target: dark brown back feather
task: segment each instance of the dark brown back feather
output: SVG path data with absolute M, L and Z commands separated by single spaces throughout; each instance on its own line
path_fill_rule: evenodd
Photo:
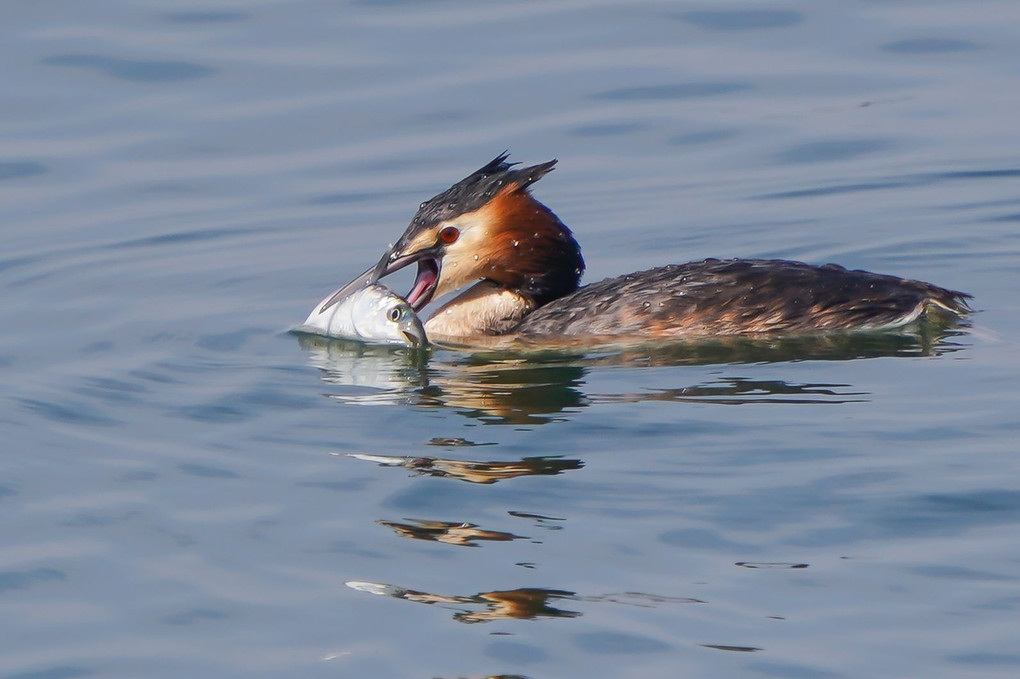
M 804 333 L 889 327 L 906 323 L 921 315 L 938 314 L 957 318 L 969 314 L 968 295 L 919 281 L 843 268 L 832 264 L 817 266 L 785 260 L 707 260 L 663 267 L 608 279 L 583 287 L 532 312 L 513 332 L 529 335 L 604 336 L 642 335 L 652 337 Z

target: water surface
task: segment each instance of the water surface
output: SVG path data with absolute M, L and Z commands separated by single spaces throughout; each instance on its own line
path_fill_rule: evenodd
M 1008 2 L 687 3 L 570 1 L 542 3 L 266 2 L 204 6 L 106 0 L 11 5 L 0 30 L 5 104 L 0 110 L 1 286 L 0 677 L 564 677 L 1014 677 L 1020 669 L 1014 630 L 1020 598 L 1020 468 L 1017 452 L 1020 119 L 1018 9 Z M 529 357 L 436 352 L 426 360 L 397 351 L 298 338 L 286 332 L 332 289 L 364 269 L 400 234 L 418 204 L 507 148 L 522 162 L 561 161 L 533 190 L 577 233 L 589 267 L 586 280 L 707 256 L 782 257 L 911 276 L 975 294 L 974 326 L 963 332 L 841 341 Z

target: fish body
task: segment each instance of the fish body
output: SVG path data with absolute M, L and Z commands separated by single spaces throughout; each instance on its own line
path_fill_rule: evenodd
M 374 343 L 419 347 L 428 343 L 421 320 L 406 301 L 381 284 L 371 283 L 354 289 L 350 292 L 338 291 L 315 306 L 306 320 L 297 330 L 330 337 Z M 337 297 L 342 292 L 339 300 L 327 307 L 326 302 Z

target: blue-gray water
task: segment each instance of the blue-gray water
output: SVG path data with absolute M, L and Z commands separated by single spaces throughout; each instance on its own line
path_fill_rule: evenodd
M 0 678 L 98 677 L 586 677 L 1013 677 L 1020 673 L 1020 416 L 1020 321 L 1020 8 L 1009 2 L 677 3 L 580 0 L 534 3 L 276 1 L 188 3 L 104 0 L 5 4 L 0 34 L 0 286 Z M 709 256 L 784 257 L 912 276 L 975 294 L 973 329 L 961 335 L 771 350 L 516 360 L 438 352 L 423 364 L 398 353 L 303 342 L 285 331 L 333 288 L 363 270 L 400 234 L 418 204 L 507 148 L 522 162 L 561 161 L 534 190 L 577 234 L 589 265 L 588 279 Z

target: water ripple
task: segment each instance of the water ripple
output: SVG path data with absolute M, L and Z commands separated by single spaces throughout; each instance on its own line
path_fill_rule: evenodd
M 38 568 L 30 571 L 12 571 L 0 572 L 0 593 L 7 591 L 27 589 L 36 583 L 44 582 L 61 581 L 66 579 L 65 573 L 59 570 L 51 568 Z
M 181 81 L 207 77 L 216 71 L 208 66 L 179 61 L 135 60 L 98 55 L 84 54 L 64 54 L 51 56 L 43 59 L 42 63 L 53 66 L 77 67 L 94 70 L 109 76 L 127 81 L 152 83 Z
M 92 671 L 80 667 L 66 666 L 58 666 L 47 669 L 14 674 L 6 676 L 5 679 L 72 679 L 93 675 Z
M 894 145 L 891 139 L 836 139 L 834 140 L 824 140 L 798 144 L 782 152 L 777 155 L 777 163 L 803 163 L 845 161 L 867 154 L 889 149 Z
M 887 52 L 899 54 L 941 54 L 968 51 L 980 49 L 981 45 L 968 41 L 950 38 L 923 38 L 907 39 L 885 44 L 881 48 Z
M 166 19 L 171 22 L 193 24 L 205 24 L 224 23 L 242 21 L 250 17 L 248 14 L 230 11 L 195 11 L 191 12 L 178 12 L 165 15 Z
M 48 170 L 47 166 L 41 163 L 30 161 L 13 161 L 11 162 L 0 162 L 0 181 L 26 178 L 45 174 Z
M 787 27 L 796 25 L 803 21 L 803 16 L 800 12 L 784 10 L 737 10 L 733 11 L 699 11 L 687 12 L 678 17 L 683 21 L 710 30 L 727 32 L 779 28 Z
M 681 83 L 677 84 L 625 87 L 601 91 L 590 95 L 592 99 L 601 100 L 644 101 L 667 100 L 674 100 L 718 96 L 749 90 L 751 86 L 747 83 L 733 82 L 703 82 L 699 83 Z

